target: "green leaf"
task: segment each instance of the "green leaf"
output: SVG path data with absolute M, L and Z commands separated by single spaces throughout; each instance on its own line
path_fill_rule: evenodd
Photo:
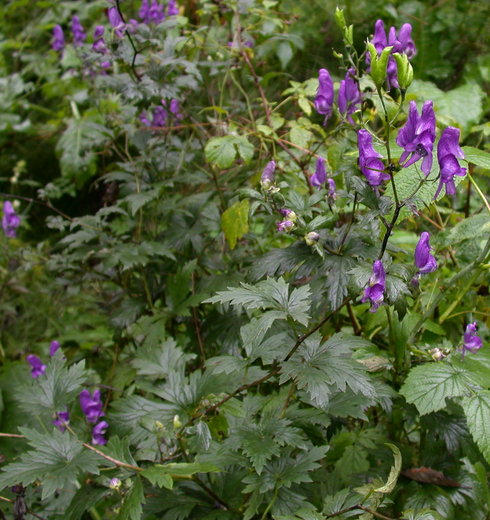
M 211 463 L 170 463 L 163 465 L 155 465 L 163 470 L 170 474 L 174 477 L 187 477 L 191 476 L 196 473 L 203 473 L 220 472 L 221 470 L 215 465 Z
M 490 153 L 478 149 L 470 146 L 463 146 L 462 149 L 465 155 L 465 159 L 469 163 L 471 163 L 481 167 L 487 170 L 490 170 Z
M 410 372 L 400 392 L 409 403 L 413 403 L 417 408 L 421 415 L 440 410 L 446 406 L 446 399 L 464 395 L 468 392 L 468 387 L 471 383 L 468 373 L 464 368 L 457 368 L 452 366 L 446 362 L 434 362 L 415 367 Z
M 376 492 L 387 494 L 391 493 L 395 487 L 401 470 L 402 462 L 402 458 L 401 453 L 397 446 L 393 444 L 389 443 L 384 443 L 392 450 L 394 457 L 394 464 L 391 469 L 387 481 L 385 485 L 374 490 Z
M 69 432 L 60 433 L 56 428 L 46 435 L 27 428 L 19 429 L 26 437 L 28 442 L 34 449 L 23 453 L 20 457 L 20 461 L 11 463 L 3 467 L 0 476 L 0 489 L 20 483 L 26 486 L 37 480 L 41 480 L 42 490 L 42 500 L 54 494 L 57 489 L 76 487 L 79 476 L 87 472 L 98 475 L 99 471 L 98 467 L 101 460 L 100 456 L 84 448 L 80 441 L 72 437 Z
M 487 235 L 490 231 L 490 216 L 486 213 L 479 214 L 469 217 L 459 222 L 446 233 L 442 234 L 442 236 L 438 237 L 442 245 L 447 245 L 456 244 L 469 239 L 474 239 L 482 235 Z
M 348 293 L 348 287 L 350 279 L 350 272 L 356 264 L 352 258 L 345 256 L 329 256 L 326 262 L 330 268 L 330 272 L 327 280 L 328 288 L 327 299 L 331 308 L 334 309 L 341 305 Z
M 335 465 L 340 474 L 345 482 L 351 481 L 350 477 L 352 474 L 363 473 L 367 472 L 370 465 L 367 459 L 367 452 L 359 446 L 351 445 L 346 447 L 342 455 Z
M 94 506 L 104 497 L 110 493 L 110 490 L 106 488 L 96 487 L 92 485 L 83 485 L 74 495 L 65 513 L 64 518 L 67 520 L 80 520 L 83 516 L 85 512 Z
M 125 497 L 116 520 L 140 520 L 142 516 L 143 510 L 142 505 L 146 502 L 141 479 L 137 476 L 134 481 L 132 486 Z
M 466 417 L 469 430 L 473 438 L 488 462 L 490 462 L 490 391 L 486 390 L 478 392 L 478 395 L 474 395 L 463 399 L 463 407 Z
M 226 238 L 231 249 L 235 248 L 238 239 L 245 235 L 249 230 L 248 218 L 250 207 L 250 203 L 248 199 L 246 199 L 234 204 L 223 213 L 221 217 L 221 225 Z
M 226 136 L 222 137 L 215 137 L 209 140 L 205 147 L 205 156 L 207 161 L 222 169 L 229 168 L 233 163 L 236 157 L 237 151 L 234 145 L 234 140 L 232 136 Z
M 147 468 L 141 472 L 141 475 L 148 479 L 152 484 L 160 487 L 164 487 L 168 489 L 173 489 L 173 480 L 170 474 L 166 470 L 165 468 L 160 465 L 154 465 Z

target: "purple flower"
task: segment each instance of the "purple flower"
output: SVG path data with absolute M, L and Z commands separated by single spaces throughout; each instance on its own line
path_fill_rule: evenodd
M 467 325 L 465 332 L 463 336 L 462 356 L 464 359 L 465 352 L 468 351 L 472 353 L 476 352 L 481 348 L 483 343 L 481 338 L 477 334 L 477 324 L 478 323 L 474 322 Z
M 51 357 L 54 356 L 54 355 L 60 347 L 61 346 L 59 342 L 57 340 L 53 340 L 50 344 L 49 354 Z
M 412 28 L 411 24 L 407 23 L 403 24 L 399 31 L 398 30 L 397 40 L 394 44 L 393 52 L 403 53 L 406 54 L 409 59 L 413 58 L 416 53 L 416 48 L 411 36 Z
M 274 182 L 275 175 L 276 163 L 273 159 L 267 163 L 264 169 L 261 176 L 261 185 L 264 189 L 268 189 Z
M 180 120 L 184 117 L 183 116 L 180 110 L 180 104 L 179 100 L 175 99 L 171 99 L 169 106 L 169 109 L 170 113 L 174 116 L 176 120 Z
M 53 50 L 60 52 L 63 51 L 63 50 L 65 46 L 65 42 L 63 30 L 61 26 L 60 25 L 56 25 L 53 29 L 53 35 L 52 46 Z
M 95 390 L 92 397 L 90 392 L 85 388 L 80 394 L 79 398 L 82 411 L 85 415 L 88 421 L 92 423 L 96 423 L 99 418 L 105 415 L 103 411 L 103 405 L 100 396 L 100 390 Z
M 414 255 L 416 267 L 419 269 L 418 274 L 427 274 L 433 272 L 437 269 L 437 263 L 435 258 L 430 252 L 432 248 L 431 247 L 429 242 L 430 240 L 430 234 L 427 232 L 422 232 L 422 233 L 415 249 L 415 255 Z
M 87 37 L 83 27 L 81 24 L 79 17 L 75 15 L 72 18 L 71 28 L 73 36 L 73 46 L 82 46 Z
M 361 171 L 364 175 L 371 186 L 378 186 L 384 181 L 390 179 L 390 175 L 384 172 L 385 167 L 381 159 L 381 155 L 375 151 L 372 145 L 372 138 L 369 132 L 362 128 L 358 133 L 359 165 Z
M 67 411 L 65 412 L 57 412 L 56 415 L 56 419 L 52 421 L 52 424 L 56 426 L 63 433 L 66 429 L 66 424 L 68 424 L 70 419 L 69 418 L 69 412 Z
M 369 280 L 368 287 L 365 288 L 363 296 L 361 300 L 362 303 L 369 301 L 371 304 L 370 312 L 375 312 L 384 301 L 384 293 L 386 286 L 386 274 L 381 260 L 376 260 L 373 264 L 373 273 Z
M 143 111 L 139 116 L 140 121 L 146 126 L 151 126 L 151 122 L 148 118 L 147 113 Z
M 176 0 L 169 0 L 167 8 L 167 16 L 174 16 L 179 14 L 179 9 Z
M 351 124 L 355 124 L 351 116 L 357 109 L 359 104 L 361 103 L 361 94 L 359 90 L 358 85 L 355 79 L 355 69 L 351 68 L 347 72 L 345 79 L 341 81 L 338 94 L 338 107 L 341 114 L 346 117 Z
M 325 121 L 331 116 L 334 99 L 334 92 L 333 83 L 328 70 L 323 68 L 319 70 L 319 84 L 314 102 L 315 108 L 318 113 L 326 116 Z
M 466 176 L 466 168 L 461 168 L 457 159 L 464 159 L 464 154 L 459 145 L 460 129 L 453 127 L 447 127 L 443 132 L 439 141 L 437 149 L 437 153 L 440 170 L 440 181 L 434 199 L 436 199 L 443 185 L 445 185 L 445 191 L 447 195 L 454 195 L 456 192 L 454 181 L 454 176 Z
M 279 210 L 280 213 L 289 220 L 293 222 L 297 219 L 297 216 L 294 211 L 286 208 L 283 208 Z
M 310 184 L 315 187 L 320 188 L 326 181 L 327 176 L 325 166 L 325 160 L 321 157 L 317 158 L 315 174 L 310 177 Z
M 316 244 L 319 241 L 320 237 L 319 233 L 315 231 L 314 231 L 307 233 L 304 238 L 306 243 L 308 246 L 312 246 Z
M 153 0 L 148 10 L 148 16 L 149 22 L 153 22 L 157 25 L 162 22 L 165 18 L 164 6 L 157 1 L 158 0 Z
M 151 23 L 150 22 L 149 13 L 149 7 L 148 0 L 142 0 L 141 6 L 138 12 L 138 15 L 143 22 L 147 24 Z
M 167 117 L 167 110 L 162 106 L 156 106 L 153 111 L 152 126 L 155 127 L 163 127 L 166 125 Z
M 97 445 L 104 445 L 108 442 L 107 441 L 104 436 L 104 434 L 109 425 L 106 421 L 102 421 L 99 423 L 93 428 L 92 433 L 92 444 Z
M 433 157 L 432 152 L 436 134 L 436 121 L 432 101 L 426 101 L 423 106 L 421 115 L 419 117 L 415 101 L 411 101 L 410 104 L 408 117 L 405 125 L 399 132 L 396 141 L 399 146 L 404 148 L 404 151 L 400 158 L 400 165 L 406 168 L 423 157 L 421 169 L 426 176 L 431 172 Z
M 4 202 L 3 206 L 2 227 L 4 232 L 7 237 L 12 238 L 16 238 L 16 230 L 20 224 L 20 218 L 15 211 L 11 202 L 7 200 Z
M 336 184 L 334 180 L 334 179 L 330 178 L 327 178 L 328 192 L 327 197 L 332 201 L 334 201 L 337 197 L 336 188 Z
M 93 37 L 94 41 L 92 46 L 92 50 L 100 54 L 106 54 L 108 51 L 105 41 L 103 36 L 105 31 L 105 26 L 99 25 L 95 28 Z
M 28 355 L 26 359 L 31 366 L 31 374 L 32 378 L 37 378 L 45 373 L 46 369 L 46 365 L 44 365 L 39 357 L 35 355 L 31 354 L 29 355 Z
M 107 13 L 109 22 L 114 29 L 114 31 L 117 37 L 122 38 L 126 29 L 126 26 L 121 17 L 118 8 L 114 6 L 114 7 L 109 8 Z
M 294 222 L 293 222 L 289 220 L 283 220 L 285 221 L 278 222 L 277 225 L 277 230 L 280 232 L 287 232 L 293 229 L 294 227 Z

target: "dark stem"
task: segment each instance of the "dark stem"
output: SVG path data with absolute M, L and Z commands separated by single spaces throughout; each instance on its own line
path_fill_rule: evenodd
M 137 49 L 129 31 L 126 28 L 125 33 L 133 49 L 133 55 L 132 59 L 131 68 L 135 77 L 138 82 L 141 81 L 141 77 L 137 71 L 135 67 L 136 56 L 142 51 Z M 124 24 L 127 24 L 125 19 L 122 11 L 120 7 L 120 0 L 116 0 L 116 6 L 120 17 Z
M 392 232 L 398 218 L 401 210 L 403 206 L 397 203 L 392 219 L 388 225 L 384 235 L 381 249 L 377 259 L 381 260 L 386 249 L 388 242 L 390 236 Z

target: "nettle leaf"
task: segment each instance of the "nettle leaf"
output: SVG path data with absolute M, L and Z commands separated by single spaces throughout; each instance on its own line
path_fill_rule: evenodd
M 205 157 L 208 162 L 215 165 L 219 168 L 225 169 L 232 166 L 237 156 L 241 157 L 246 164 L 252 159 L 254 152 L 254 147 L 245 137 L 229 135 L 227 136 L 219 137 L 215 137 L 209 140 L 205 147 Z
M 469 391 L 468 387 L 472 383 L 467 370 L 461 367 L 455 367 L 446 362 L 434 362 L 412 368 L 405 382 L 400 391 L 407 401 L 415 405 L 421 415 L 440 410 L 446 406 L 446 399 L 465 395 Z
M 488 462 L 490 462 L 490 390 L 484 390 L 475 395 L 463 399 L 463 407 L 466 417 L 469 430 L 474 440 L 479 447 Z
M 223 213 L 221 217 L 221 225 L 226 238 L 231 249 L 235 248 L 237 241 L 247 233 L 249 229 L 248 219 L 250 207 L 250 203 L 248 199 L 246 199 L 234 204 Z
M 54 494 L 57 489 L 66 489 L 75 487 L 79 476 L 84 473 L 99 474 L 99 464 L 101 460 L 100 456 L 84 448 L 81 443 L 68 432 L 62 433 L 56 429 L 46 434 L 27 428 L 19 428 L 26 437 L 28 442 L 34 449 L 23 453 L 20 458 L 20 462 L 13 462 L 3 467 L 0 476 L 0 489 L 20 483 L 26 486 L 37 480 L 41 480 L 42 488 L 42 500 Z
M 127 493 L 124 499 L 117 517 L 116 520 L 140 520 L 142 516 L 143 510 L 142 506 L 146 501 L 144 494 L 143 485 L 140 478 L 137 476 L 134 480 L 133 485 Z

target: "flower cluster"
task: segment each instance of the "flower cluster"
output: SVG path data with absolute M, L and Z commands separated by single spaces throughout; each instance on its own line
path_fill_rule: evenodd
M 100 390 L 95 390 L 92 395 L 89 390 L 85 389 L 80 394 L 79 399 L 81 408 L 88 422 L 95 424 L 100 418 L 104 416 L 103 405 L 101 398 Z M 92 444 L 104 445 L 108 441 L 104 438 L 104 434 L 109 425 L 106 421 L 101 421 L 93 427 L 92 434 Z
M 10 238 L 16 238 L 16 230 L 20 225 L 20 218 L 15 211 L 11 202 L 6 200 L 3 205 L 2 228 L 6 236 Z
M 146 126 L 151 127 L 165 127 L 169 118 L 173 118 L 176 120 L 181 120 L 183 116 L 180 109 L 180 102 L 176 99 L 172 99 L 169 104 L 167 110 L 167 103 L 163 98 L 161 101 L 161 105 L 157 106 L 153 109 L 151 122 L 150 120 L 145 112 L 142 112 L 139 117 L 141 122 Z
M 169 0 L 168 4 L 166 7 L 158 2 L 158 0 L 152 0 L 151 4 L 148 0 L 142 0 L 141 6 L 138 14 L 143 23 L 148 25 L 153 24 L 158 25 L 168 17 L 177 15 L 179 13 L 179 9 L 176 0 Z
M 40 358 L 33 354 L 31 354 L 26 357 L 27 362 L 31 365 L 31 377 L 36 379 L 45 373 L 47 366 L 43 364 Z M 59 349 L 61 345 L 57 340 L 54 340 L 50 343 L 49 354 L 52 358 Z
M 315 173 L 309 178 L 311 186 L 315 187 L 320 189 L 325 183 L 328 190 L 327 198 L 332 201 L 336 199 L 336 185 L 334 180 L 330 177 L 327 174 L 325 163 L 325 160 L 321 157 L 317 158 Z
M 370 186 L 379 186 L 382 182 L 390 179 L 390 175 L 385 172 L 385 168 L 381 154 L 375 151 L 373 147 L 371 134 L 366 129 L 360 129 L 358 133 L 359 165 L 361 171 L 366 178 Z
M 351 68 L 347 72 L 344 79 L 340 83 L 337 101 L 339 112 L 345 118 L 352 124 L 355 124 L 351 116 L 358 108 L 361 102 L 361 95 L 355 75 L 355 69 Z M 316 110 L 320 114 L 325 115 L 325 123 L 332 113 L 334 101 L 334 89 L 332 80 L 327 69 L 320 69 L 319 74 L 319 85 L 314 102 Z
M 281 232 L 288 232 L 294 229 L 296 220 L 297 220 L 297 216 L 295 212 L 286 208 L 282 208 L 284 209 L 280 209 L 280 212 L 286 219 L 277 223 L 277 230 Z
M 375 24 L 375 29 L 373 38 L 370 43 L 374 46 L 379 56 L 386 47 L 392 47 L 391 54 L 395 53 L 404 54 L 410 59 L 416 54 L 416 48 L 411 36 L 412 26 L 407 23 L 403 25 L 397 33 L 395 27 L 391 27 L 387 36 L 383 21 L 379 19 Z M 397 75 L 397 65 L 393 55 L 388 58 L 387 73 L 387 87 L 389 91 L 392 87 L 400 88 Z M 370 63 L 370 56 L 368 52 L 365 59 Z

